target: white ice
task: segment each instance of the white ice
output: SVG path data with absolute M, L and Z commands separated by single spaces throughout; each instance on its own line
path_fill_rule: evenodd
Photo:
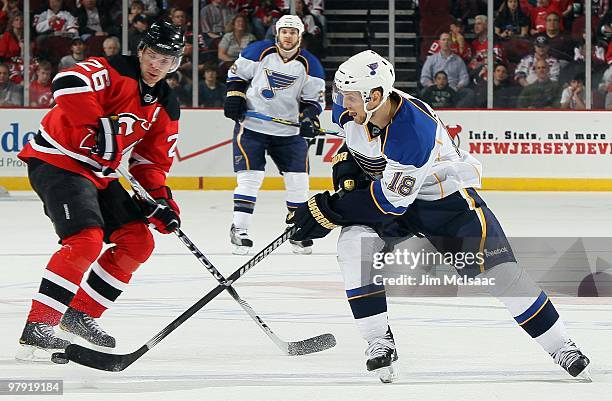
M 592 360 L 594 383 L 582 383 L 570 377 L 517 326 L 498 300 L 487 298 L 397 298 L 389 300 L 390 320 L 398 346 L 401 377 L 395 384 L 384 385 L 365 371 L 363 351 L 365 346 L 353 324 L 335 257 L 336 233 L 316 242 L 313 256 L 295 256 L 285 244 L 237 282 L 236 289 L 278 334 L 286 340 L 295 340 L 331 331 L 339 343 L 334 349 L 307 356 L 288 357 L 281 354 L 229 295 L 223 293 L 124 372 L 114 373 L 97 371 L 77 365 L 29 364 L 15 362 L 14 355 L 29 306 L 48 258 L 57 249 L 56 238 L 35 194 L 14 192 L 9 200 L 0 202 L 0 289 L 0 379 L 63 379 L 65 400 L 335 400 L 551 400 L 612 400 L 612 299 L 558 298 L 554 300 L 572 336 Z M 143 265 L 114 308 L 104 315 L 100 324 L 118 339 L 118 353 L 132 352 L 217 284 L 175 236 L 156 235 L 157 247 L 151 259 Z M 605 193 L 550 193 L 482 192 L 510 236 L 610 236 L 612 224 L 612 195 Z M 232 192 L 175 192 L 182 210 L 183 229 L 220 270 L 227 276 L 248 258 L 231 255 L 228 234 L 232 210 Z M 284 193 L 264 190 L 259 196 L 251 232 L 257 250 L 267 244 L 284 229 Z M 16 400 L 36 399 L 29 396 L 14 396 Z

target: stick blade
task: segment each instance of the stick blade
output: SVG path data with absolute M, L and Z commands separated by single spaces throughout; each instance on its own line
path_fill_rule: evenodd
M 98 351 L 75 344 L 69 344 L 65 350 L 65 357 L 69 360 L 84 366 L 99 370 L 118 372 L 123 370 L 133 363 L 139 356 L 140 349 L 130 354 L 121 355 L 119 354 L 112 354 Z
M 288 355 L 292 356 L 305 355 L 322 351 L 332 348 L 336 345 L 336 340 L 334 336 L 330 333 L 326 333 L 318 336 L 295 342 L 289 342 L 288 344 L 287 351 Z

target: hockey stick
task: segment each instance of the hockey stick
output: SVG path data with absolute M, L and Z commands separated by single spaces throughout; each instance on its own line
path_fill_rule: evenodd
M 220 284 L 208 293 L 169 324 L 147 342 L 135 351 L 128 354 L 113 354 L 98 351 L 75 344 L 69 344 L 63 353 L 54 353 L 52 358 L 65 359 L 75 362 L 81 365 L 100 370 L 117 372 L 125 369 L 132 364 L 161 341 L 193 315 L 226 289 L 230 285 L 237 280 L 253 267 L 285 242 L 297 231 L 297 227 L 291 227 L 284 232 L 272 242 L 248 261 L 230 275 L 226 280 L 226 285 Z
M 284 354 L 292 356 L 301 355 L 322 351 L 332 347 L 336 344 L 334 336 L 328 333 L 294 342 L 287 342 L 278 337 L 246 301 L 242 299 L 234 288 L 226 280 L 218 270 L 186 235 L 180 228 L 174 232 L 177 236 L 190 251 L 221 285 L 225 285 L 228 292 L 232 297 L 245 311 L 251 318 L 262 330 L 279 348 Z M 154 204 L 158 203 L 146 190 L 131 174 L 125 167 L 119 166 L 117 170 L 130 184 L 133 190 L 140 198 L 149 203 Z
M 246 116 L 266 121 L 269 121 L 285 125 L 296 127 L 300 127 L 300 123 L 275 117 L 268 116 L 264 114 L 254 111 L 247 111 Z M 339 132 L 327 130 L 322 128 L 315 130 L 319 133 L 317 134 L 330 135 L 339 137 L 343 137 Z

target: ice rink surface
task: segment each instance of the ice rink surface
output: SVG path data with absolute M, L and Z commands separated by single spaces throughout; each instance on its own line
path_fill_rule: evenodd
M 582 383 L 570 377 L 516 325 L 499 301 L 489 298 L 390 298 L 389 313 L 398 348 L 401 377 L 396 383 L 384 385 L 365 371 L 364 343 L 360 338 L 352 320 L 335 257 L 337 231 L 324 240 L 316 241 L 313 256 L 293 256 L 287 243 L 235 283 L 237 291 L 284 340 L 296 340 L 328 332 L 335 334 L 338 344 L 335 348 L 314 355 L 291 357 L 283 356 L 229 295 L 223 293 L 125 371 L 118 373 L 100 372 L 71 363 L 66 365 L 18 363 L 13 359 L 32 295 L 36 292 L 46 262 L 57 247 L 55 234 L 33 192 L 13 192 L 8 200 L 0 201 L 0 270 L 0 379 L 64 379 L 64 396 L 55 398 L 47 395 L 40 399 L 92 400 L 335 400 L 384 400 L 513 401 L 612 400 L 612 298 L 558 298 L 554 300 L 573 338 L 592 360 L 594 383 Z M 153 257 L 142 266 L 114 308 L 102 316 L 101 325 L 117 338 L 119 354 L 135 350 L 217 284 L 175 236 L 156 235 L 157 246 Z M 612 195 L 608 193 L 550 193 L 482 192 L 483 197 L 496 214 L 509 236 L 610 236 L 612 244 Z M 221 272 L 228 275 L 249 258 L 231 255 L 228 234 L 232 211 L 232 192 L 176 191 L 175 195 L 182 209 L 183 229 Z M 264 190 L 259 196 L 251 234 L 258 251 L 284 230 L 284 193 Z M 32 396 L 0 396 L 0 400 L 32 400 Z

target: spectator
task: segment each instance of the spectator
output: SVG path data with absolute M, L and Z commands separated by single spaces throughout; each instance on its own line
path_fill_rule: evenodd
M 106 38 L 103 43 L 103 49 L 104 55 L 105 57 L 109 57 L 120 54 L 121 47 L 120 43 L 117 37 L 113 36 Z
M 522 91 L 519 97 L 517 105 L 520 108 L 558 108 L 562 89 L 559 83 L 551 80 L 549 72 L 549 64 L 543 59 L 538 59 L 535 64 L 536 73 L 537 77 L 535 82 L 526 86 Z
M 495 66 L 493 77 L 494 78 L 493 85 L 493 108 L 515 108 L 516 106 L 517 100 L 522 88 L 514 83 L 509 77 L 508 68 L 503 64 L 499 64 Z M 486 99 L 487 95 L 485 86 L 483 95 L 477 96 L 478 99 Z M 486 80 L 483 81 L 486 85 Z M 485 107 L 484 105 L 480 107 Z
M 560 105 L 562 109 L 585 110 L 586 108 L 585 101 L 586 103 L 585 92 L 585 73 L 579 73 L 570 81 L 569 86 L 564 89 L 561 95 Z
M 220 39 L 225 31 L 225 27 L 231 20 L 233 16 L 230 9 L 223 3 L 223 0 L 211 0 L 211 2 L 203 8 L 200 13 L 200 29 L 203 35 L 205 43 L 209 49 L 216 49 Z
M 469 88 L 466 88 L 469 83 L 469 77 L 466 66 L 462 59 L 451 51 L 450 44 L 450 35 L 447 33 L 442 33 L 439 39 L 440 47 L 440 51 L 433 55 L 428 56 L 422 68 L 420 83 L 426 88 L 436 84 L 433 82 L 434 74 L 439 71 L 444 71 L 447 75 L 449 84 L 458 94 L 461 99 L 461 92 L 464 92 L 464 97 L 472 92 Z
M 471 56 L 471 49 L 470 45 L 466 41 L 463 32 L 464 23 L 460 19 L 456 19 L 455 21 L 451 23 L 449 28 L 451 40 L 451 50 L 456 54 L 462 58 L 466 62 L 470 61 Z M 434 54 L 440 51 L 440 45 L 438 40 L 435 40 L 430 47 L 428 51 L 428 55 Z
M 204 67 L 204 79 L 199 86 L 199 100 L 198 102 L 200 107 L 223 107 L 226 94 L 226 89 L 225 85 L 217 81 L 217 72 L 215 68 L 209 64 Z
M 604 72 L 600 85 L 599 83 L 598 90 L 599 94 L 604 95 L 605 107 L 606 110 L 612 110 L 612 63 L 609 68 Z
M 128 23 L 131 25 L 133 22 L 133 18 L 136 16 L 140 15 L 144 15 L 144 5 L 142 1 L 140 0 L 133 0 L 130 5 L 130 8 L 128 16 Z
M 84 41 L 87 41 L 89 37 L 94 36 L 120 35 L 120 31 L 115 25 L 111 17 L 105 9 L 96 7 L 96 0 L 81 0 L 81 7 L 77 10 L 76 15 L 79 28 L 79 34 Z
M 145 32 L 148 28 L 149 24 L 146 16 L 142 14 L 141 15 L 135 16 L 132 21 L 132 25 L 128 31 L 128 48 L 131 55 L 136 55 L 138 46 L 145 34 Z
M 53 98 L 51 82 L 52 67 L 50 62 L 43 60 L 38 65 L 36 68 L 36 79 L 30 83 L 29 92 L 30 106 L 35 107 L 50 107 L 53 102 Z
M 62 57 L 58 65 L 58 69 L 60 71 L 73 66 L 77 63 L 85 59 L 85 45 L 81 38 L 76 38 L 72 40 L 71 47 L 71 54 Z
M 473 75 L 475 71 L 480 69 L 484 65 L 485 59 L 488 53 L 488 46 L 487 31 L 488 33 L 487 18 L 485 15 L 477 15 L 475 18 L 474 29 L 474 33 L 476 37 L 471 44 L 471 58 L 467 66 Z M 493 47 L 493 51 L 497 62 L 503 62 L 503 55 L 502 50 L 499 44 L 494 43 Z
M 560 62 L 561 69 L 564 68 L 574 57 L 573 51 L 575 44 L 569 35 L 561 33 L 560 28 L 560 16 L 555 12 L 550 12 L 546 18 L 546 29 L 544 34 L 547 37 L 550 49 L 550 56 L 557 58 Z
M 171 10 L 171 11 L 170 17 L 172 24 L 182 27 L 184 32 L 188 31 L 187 22 L 187 15 L 185 11 L 183 9 L 179 8 L 175 8 Z
M 166 81 L 177 97 L 181 106 L 185 106 L 189 107 L 192 106 L 191 90 L 191 86 L 183 84 L 182 74 L 177 71 L 172 73 L 171 73 L 166 77 Z
M 153 19 L 154 20 L 158 16 L 159 12 L 159 10 L 158 5 L 156 0 L 141 0 L 143 4 L 144 8 L 144 14 L 148 17 Z
M 221 78 L 224 78 L 229 68 L 238 57 L 241 51 L 250 43 L 256 40 L 256 38 L 249 30 L 247 17 L 241 14 L 237 14 L 232 20 L 231 31 L 223 35 L 223 36 L 218 46 L 218 57 L 221 62 L 220 71 Z
M 322 26 L 318 25 L 318 20 L 311 14 L 305 3 L 305 0 L 295 0 L 295 14 L 300 17 L 304 25 L 304 30 L 302 46 L 319 58 L 325 58 L 323 44 L 323 35 Z
M 529 18 L 522 10 L 519 4 L 519 0 L 504 0 L 499 10 L 499 15 L 494 19 L 495 32 L 497 35 L 504 39 L 524 38 L 528 36 L 529 30 Z
M 560 72 L 560 65 L 557 59 L 549 55 L 548 38 L 544 35 L 540 35 L 535 38 L 534 43 L 534 54 L 525 56 L 520 62 L 515 71 L 515 79 L 521 86 L 525 87 L 529 84 L 534 83 L 537 79 L 536 62 L 542 60 L 548 63 L 550 79 L 554 81 L 558 81 Z
M 22 14 L 22 12 L 19 0 L 3 0 L 3 6 L 2 11 L 7 15 L 5 16 L 9 19 L 15 14 Z
M 37 35 L 38 35 L 36 41 L 39 48 L 44 48 L 44 45 L 46 38 L 52 35 L 57 35 L 78 36 L 78 24 L 76 18 L 69 12 L 63 9 L 63 0 L 49 0 L 48 3 L 49 6 L 47 10 L 34 16 L 34 24 Z
M 10 81 L 9 78 L 9 70 L 8 66 L 4 64 L 0 64 L 0 106 L 23 106 L 23 87 L 20 85 Z
M 550 12 L 554 12 L 558 14 L 556 15 L 561 15 L 561 12 L 556 4 L 552 4 L 550 0 L 537 0 L 536 7 L 533 8 L 531 12 L 531 23 L 530 34 L 534 36 L 546 31 L 546 18 Z
M 253 32 L 258 39 L 259 40 L 274 40 L 274 25 L 281 15 L 280 11 L 276 6 L 274 0 L 262 0 L 255 9 L 252 19 Z
M 22 53 L 24 28 L 24 20 L 22 14 L 14 13 L 9 22 L 9 29 L 0 36 L 0 62 L 9 60 L 15 57 L 21 57 Z
M 448 84 L 448 75 L 443 71 L 438 71 L 435 75 L 434 80 L 435 84 L 426 88 L 420 98 L 434 108 L 450 108 L 455 106 L 457 94 Z

